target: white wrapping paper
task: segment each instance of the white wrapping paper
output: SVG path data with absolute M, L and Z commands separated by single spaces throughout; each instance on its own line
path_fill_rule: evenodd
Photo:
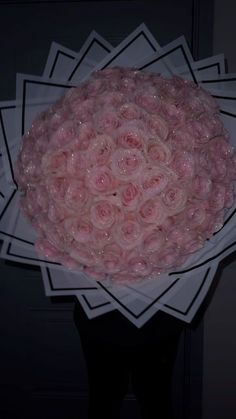
M 236 147 L 236 75 L 225 75 L 224 56 L 220 55 L 194 62 L 184 37 L 179 38 L 162 48 L 143 23 L 115 49 L 95 32 L 91 33 L 79 53 L 67 49 L 56 43 L 52 44 L 42 78 L 31 75 L 17 75 L 17 89 L 16 102 L 0 102 L 0 138 L 1 142 L 0 197 L 0 236 L 3 241 L 0 257 L 10 260 L 33 265 L 40 265 L 46 294 L 48 296 L 76 295 L 90 319 L 116 308 L 139 328 L 159 310 L 166 312 L 186 322 L 191 322 L 205 297 L 213 280 L 219 262 L 236 249 L 236 235 L 235 220 L 236 204 L 228 211 L 223 228 L 212 237 L 201 250 L 191 256 L 180 269 L 161 275 L 156 279 L 129 286 L 115 286 L 111 284 L 90 279 L 83 273 L 69 272 L 59 264 L 40 259 L 34 249 L 35 232 L 19 211 L 17 186 L 14 177 L 14 165 L 22 135 L 30 126 L 35 116 L 58 98 L 68 89 L 88 77 L 93 70 L 120 65 L 135 67 L 143 70 L 156 72 L 169 77 L 176 74 L 191 80 L 209 90 L 220 104 L 222 119 L 230 134 L 232 144 Z

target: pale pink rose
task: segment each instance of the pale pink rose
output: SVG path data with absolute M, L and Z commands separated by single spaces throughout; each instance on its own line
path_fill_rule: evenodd
M 127 183 L 126 185 L 122 186 L 119 192 L 120 194 L 121 201 L 123 205 L 127 211 L 134 211 L 137 207 L 140 197 L 140 193 L 138 185 L 134 183 Z
M 54 131 L 60 127 L 68 118 L 69 114 L 68 109 L 62 108 L 56 108 L 55 106 L 55 110 L 51 115 L 49 121 L 50 130 L 53 131 Z
M 196 175 L 193 180 L 191 187 L 193 195 L 195 195 L 197 198 L 204 199 L 208 197 L 211 191 L 212 187 L 212 182 L 210 178 L 206 175 L 204 176 L 200 175 Z
M 191 237 L 191 235 L 189 235 L 188 238 L 184 244 L 183 250 L 182 251 L 184 255 L 192 254 L 192 253 L 196 252 L 202 248 L 204 244 L 204 240 L 203 239 L 200 235 Z
M 94 249 L 102 249 L 107 245 L 111 243 L 112 237 L 112 231 L 109 229 L 103 229 L 97 228 L 93 226 L 92 236 L 91 239 L 90 246 Z
M 91 123 L 93 122 L 86 122 L 79 124 L 79 125 L 77 129 L 77 135 L 75 141 L 75 148 L 79 150 L 87 150 L 90 144 L 90 140 L 96 137 L 96 132 L 93 124 Z
M 162 224 L 166 216 L 165 211 L 165 210 L 161 201 L 161 199 L 156 198 L 154 199 L 149 199 L 142 204 L 139 211 L 139 215 L 141 220 L 146 223 L 152 223 L 158 225 Z
M 94 121 L 97 131 L 102 134 L 110 134 L 120 126 L 120 121 L 119 117 L 117 113 L 114 109 L 111 109 L 107 110 L 99 110 L 94 116 Z
M 116 181 L 113 175 L 111 170 L 106 166 L 96 166 L 88 171 L 87 170 L 86 180 L 86 184 L 92 194 L 104 194 L 111 193 L 116 190 L 115 189 L 117 185 Z
M 83 268 L 83 265 L 73 259 L 69 256 L 65 255 L 63 255 L 60 261 L 61 261 L 62 265 L 68 269 L 70 271 L 76 271 L 80 270 L 80 272 Z
M 189 132 L 189 133 L 194 135 L 196 144 L 199 145 L 205 144 L 209 142 L 212 138 L 217 136 L 221 136 L 223 129 L 223 125 L 219 118 L 211 114 L 204 113 L 201 117 L 195 120 L 189 121 L 186 126 L 186 127 Z
M 113 139 L 110 136 L 106 135 L 97 135 L 92 141 L 91 139 L 90 145 L 87 151 L 86 155 L 88 163 L 92 166 L 97 165 L 101 166 L 106 164 L 110 158 L 115 148 L 115 144 Z
M 113 154 L 111 158 L 111 168 L 113 173 L 118 179 L 127 181 L 136 179 L 142 172 L 145 162 L 144 158 L 140 150 L 134 149 L 124 149 L 118 148 Z
M 71 209 L 75 210 L 79 209 L 83 207 L 88 203 L 89 197 L 88 191 L 87 191 L 83 182 L 79 180 L 73 179 L 71 179 L 66 189 L 65 195 L 65 199 L 64 201 L 66 206 Z
M 53 262 L 58 262 L 59 260 L 62 256 L 63 255 L 62 252 L 58 251 L 58 249 L 46 239 L 44 238 L 37 238 L 35 244 L 35 248 L 39 256 L 43 256 Z
M 183 109 L 170 101 L 162 101 L 160 109 L 160 113 L 161 115 L 169 126 L 171 129 L 176 128 L 181 124 L 183 124 L 185 118 L 185 114 Z
M 224 208 L 225 202 L 225 197 L 226 189 L 224 185 L 225 184 L 218 183 L 214 183 L 208 202 L 210 211 L 212 212 L 216 212 L 221 210 Z
M 122 103 L 124 98 L 124 94 L 120 92 L 116 91 L 117 92 L 112 92 L 106 91 L 105 93 L 101 94 L 97 100 L 97 102 L 98 108 L 102 107 L 106 108 L 107 107 L 109 108 L 110 106 L 114 107 L 118 106 Z
M 38 115 L 34 120 L 32 124 L 31 129 L 30 131 L 34 138 L 36 139 L 43 136 L 47 135 L 48 127 L 47 113 L 48 112 L 44 111 Z M 25 135 L 27 135 L 26 133 Z
M 236 154 L 234 154 L 231 158 L 227 160 L 227 173 L 228 181 L 236 180 Z
M 179 185 L 174 183 L 175 184 L 171 184 L 163 191 L 162 196 L 162 200 L 168 214 L 171 215 L 177 214 L 183 210 L 185 206 L 187 200 L 187 196 L 185 188 L 184 188 Z
M 77 244 L 72 246 L 69 256 L 73 259 L 79 262 L 80 264 L 88 266 L 94 266 L 95 262 L 96 264 L 96 259 L 94 254 L 90 248 L 84 243 L 79 244 L 78 242 Z
M 66 170 L 69 176 L 71 176 L 75 178 L 82 179 L 84 178 L 85 169 L 87 168 L 87 162 L 88 164 L 86 153 L 83 151 L 78 151 L 77 150 L 69 152 L 66 161 Z
M 212 151 L 213 155 L 216 155 L 222 158 L 227 158 L 232 156 L 233 154 L 233 148 L 230 144 L 226 139 L 226 138 L 222 136 L 220 136 L 213 138 L 208 144 L 208 148 Z
M 147 111 L 151 113 L 153 113 L 158 110 L 159 104 L 159 99 L 156 94 L 152 94 L 148 92 L 142 92 L 138 94 L 137 93 L 135 100 L 136 104 L 141 107 L 145 109 Z
M 225 186 L 225 200 L 224 204 L 226 208 L 231 208 L 233 206 L 234 202 L 234 184 L 228 183 L 227 183 L 223 186 Z
M 156 115 L 147 115 L 145 118 L 146 123 L 148 128 L 151 131 L 152 135 L 156 135 L 158 136 L 160 140 L 164 141 L 167 139 L 169 132 L 168 124 L 161 116 L 154 114 Z
M 194 177 L 195 173 L 195 162 L 194 155 L 191 153 L 187 151 L 177 151 L 172 155 L 172 160 L 170 166 L 177 174 L 179 179 L 184 180 L 188 180 Z
M 126 119 L 129 120 L 138 119 L 141 115 L 141 109 L 135 103 L 131 102 L 127 102 L 122 105 L 119 110 L 121 116 Z
M 61 202 L 60 203 L 64 202 L 66 192 L 68 185 L 68 181 L 63 177 L 48 177 L 50 178 L 46 179 L 46 187 L 50 198 L 57 202 Z
M 163 250 L 157 251 L 150 254 L 149 259 L 150 263 L 162 271 L 165 271 L 171 268 L 178 266 L 179 260 L 179 249 L 174 245 L 169 245 L 164 247 Z
M 118 129 L 116 137 L 118 146 L 123 147 L 129 149 L 137 149 L 141 150 L 144 148 L 145 140 L 145 135 L 136 125 L 131 123 L 123 124 L 121 128 L 119 129 Z
M 187 204 L 185 211 L 186 217 L 186 221 L 187 225 L 189 228 L 193 228 L 197 227 L 203 223 L 205 222 L 207 216 L 206 205 L 197 201 Z
M 225 212 L 224 210 L 221 210 L 216 213 L 209 211 L 208 215 L 208 219 L 206 223 L 204 223 L 202 230 L 204 237 L 208 238 L 212 236 L 214 233 L 218 232 L 222 228 L 224 224 Z
M 123 77 L 121 80 L 121 91 L 126 93 L 127 94 L 135 92 L 136 88 L 136 84 L 134 80 L 128 75 L 126 76 L 128 77 Z
M 216 100 L 205 90 L 201 87 L 198 86 L 198 89 L 196 90 L 196 94 L 205 110 L 208 111 L 215 113 L 218 111 L 219 107 L 219 106 Z
M 121 268 L 122 264 L 123 254 L 123 250 L 117 244 L 113 243 L 113 244 L 106 245 L 103 250 L 102 259 L 103 264 L 104 268 L 104 271 L 109 274 L 119 272 Z
M 169 141 L 173 150 L 189 151 L 193 151 L 195 144 L 195 140 L 193 134 L 190 134 L 186 129 L 182 128 L 178 128 L 177 130 L 173 130 L 168 140 Z
M 36 191 L 33 189 L 27 189 L 26 194 L 25 196 L 21 196 L 20 199 L 20 207 L 24 214 L 27 218 L 32 219 L 36 214 L 40 212 L 40 207 L 36 199 Z
M 128 268 L 130 272 L 135 274 L 135 275 L 143 277 L 148 276 L 151 272 L 151 266 L 148 260 L 144 257 L 140 255 L 135 255 L 135 254 L 130 257 L 129 258 L 127 262 L 128 264 Z
M 90 211 L 90 215 L 91 221 L 94 226 L 98 228 L 104 229 L 108 229 L 113 225 L 116 220 L 117 215 L 118 213 L 118 209 L 107 200 L 100 200 L 91 206 Z
M 219 157 L 219 159 L 216 155 L 214 159 L 212 159 L 210 167 L 209 166 L 210 171 L 210 175 L 212 179 L 216 181 L 225 180 L 225 179 L 227 175 L 227 162 L 226 160 Z
M 119 246 L 123 249 L 129 250 L 134 248 L 142 243 L 142 229 L 140 225 L 137 221 L 133 220 L 125 219 L 125 220 L 121 222 L 115 226 L 114 235 L 114 239 Z
M 48 209 L 48 197 L 46 187 L 42 185 L 38 185 L 38 186 L 35 192 L 35 199 L 38 205 L 43 212 L 46 212 Z
M 80 216 L 82 217 L 72 218 L 68 218 L 64 221 L 64 225 L 66 230 L 73 238 L 77 242 L 82 243 L 86 243 L 90 241 L 92 236 L 93 230 L 93 226 L 89 218 L 85 216 Z
M 145 197 L 149 197 L 150 198 L 161 193 L 166 187 L 170 179 L 168 175 L 168 172 L 161 167 L 150 166 L 148 167 L 147 167 L 145 171 L 143 171 L 141 180 L 140 180 L 142 187 L 142 191 Z
M 50 200 L 49 202 L 47 216 L 49 221 L 53 223 L 58 223 L 65 219 L 66 217 L 70 215 L 69 211 L 67 212 L 63 204 L 60 206 L 61 205 L 57 202 L 53 201 Z
M 95 102 L 94 104 L 94 99 L 90 98 L 88 99 L 83 100 L 85 101 L 80 101 L 72 103 L 71 106 L 72 112 L 77 121 L 84 122 L 90 121 L 93 113 L 94 112 Z
M 104 87 L 104 83 L 102 79 L 96 78 L 97 79 L 89 80 L 87 83 L 86 87 L 86 91 L 88 95 L 88 96 L 92 96 L 95 97 L 101 92 L 102 92 L 105 86 Z
M 153 229 L 150 233 L 144 236 L 145 237 L 143 243 L 144 251 L 148 253 L 154 252 L 157 251 L 163 247 L 165 242 L 165 237 L 164 233 L 162 229 L 157 227 L 158 228 Z
M 66 173 L 67 161 L 69 154 L 69 150 L 64 148 L 60 148 L 62 149 L 47 151 L 42 158 L 41 163 L 41 169 L 44 174 L 52 176 L 53 175 L 63 175 Z
M 56 146 L 56 148 L 60 148 L 71 142 L 75 137 L 76 136 L 75 127 L 73 121 L 69 120 L 67 120 L 60 125 L 54 133 L 50 136 L 49 147 L 55 149 Z
M 148 143 L 147 150 L 147 154 L 148 158 L 153 164 L 158 165 L 162 164 L 164 165 L 169 163 L 171 159 L 171 149 L 166 145 L 168 144 L 164 143 L 156 138 L 151 138 Z

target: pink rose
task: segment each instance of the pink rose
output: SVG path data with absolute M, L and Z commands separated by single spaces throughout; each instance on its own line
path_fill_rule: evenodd
M 124 94 L 120 92 L 116 91 L 106 91 L 105 93 L 101 94 L 97 100 L 97 102 L 98 108 L 102 107 L 106 108 L 107 107 L 109 108 L 110 106 L 115 107 L 121 104 L 123 100 L 124 96 Z
M 204 176 L 200 175 L 196 175 L 193 180 L 191 187 L 191 189 L 193 193 L 193 195 L 197 197 L 197 198 L 204 199 L 208 197 L 211 191 L 212 187 L 212 182 L 210 178 L 206 175 Z
M 60 149 L 47 151 L 42 158 L 41 163 L 41 169 L 43 173 L 51 176 L 54 175 L 62 175 L 66 173 L 67 161 L 69 154 L 69 150 L 67 149 L 62 148 Z
M 69 120 L 67 120 L 60 125 L 55 132 L 51 135 L 49 144 L 50 148 L 60 148 L 64 146 L 70 142 L 75 138 L 76 134 L 74 125 L 73 121 Z
M 135 99 L 137 105 L 143 108 L 149 112 L 154 113 L 157 109 L 159 105 L 159 99 L 156 94 L 147 92 L 142 92 L 138 94 Z
M 163 164 L 167 164 L 170 162 L 171 158 L 171 151 L 169 147 L 166 144 L 159 140 L 152 138 L 148 143 L 147 151 L 147 155 L 149 159 L 153 164 L 158 165 Z
M 150 197 L 150 198 L 161 193 L 166 187 L 169 181 L 169 178 L 166 171 L 163 168 L 159 167 L 154 167 L 150 166 L 143 172 L 142 177 L 140 181 L 142 186 L 142 191 L 145 197 Z
M 96 166 L 87 171 L 86 180 L 86 184 L 92 194 L 104 194 L 111 193 L 115 190 L 116 186 L 116 182 L 111 170 L 106 166 Z
M 140 224 L 136 221 L 131 219 L 126 219 L 121 222 L 115 226 L 114 237 L 114 239 L 119 246 L 123 249 L 129 250 L 132 249 L 141 244 L 142 240 L 142 230 Z
M 88 81 L 86 87 L 86 91 L 88 95 L 88 96 L 92 96 L 95 97 L 101 92 L 102 92 L 105 86 L 103 80 L 98 78 L 94 78 L 96 79 L 90 80 Z
M 108 109 L 110 110 L 104 110 L 100 111 L 100 110 L 95 114 L 94 119 L 96 128 L 98 132 L 102 134 L 106 133 L 109 134 L 111 133 L 118 128 L 120 124 L 120 120 L 118 115 L 116 111 L 114 110 Z
M 226 189 L 224 185 L 220 183 L 215 183 L 213 186 L 211 194 L 208 201 L 210 211 L 212 212 L 216 212 L 221 210 L 224 208 L 225 202 L 225 197 Z
M 96 262 L 95 256 L 91 249 L 83 243 L 79 244 L 78 242 L 77 244 L 72 246 L 69 256 L 73 259 L 77 261 L 83 265 L 89 266 L 93 266 Z
M 188 151 L 192 152 L 194 148 L 195 144 L 195 140 L 193 134 L 191 134 L 183 127 L 184 128 L 179 128 L 173 131 L 170 136 L 168 140 L 168 143 L 170 143 L 173 150 Z
M 71 103 L 71 109 L 74 116 L 77 120 L 78 121 L 82 122 L 80 123 L 86 122 L 91 120 L 91 117 L 94 111 L 95 103 L 94 104 L 94 99 L 90 98 L 91 99 L 85 99 L 84 101 L 78 100 L 80 101 Z
M 104 268 L 105 272 L 109 274 L 119 272 L 121 268 L 123 255 L 123 250 L 117 244 L 113 243 L 105 246 L 103 251 L 102 258 Z
M 96 132 L 94 126 L 91 122 L 84 122 L 79 125 L 77 129 L 77 135 L 75 141 L 75 148 L 79 150 L 87 150 L 90 144 L 90 140 L 96 137 Z
M 176 184 L 172 183 L 174 184 L 170 184 L 163 192 L 162 195 L 162 200 L 168 214 L 171 215 L 177 214 L 183 210 L 185 206 L 187 199 L 187 194 L 185 188 L 181 187 L 180 185 Z
M 73 237 L 73 239 L 80 243 L 86 243 L 90 241 L 92 236 L 93 228 L 93 227 L 88 217 L 84 216 L 76 218 L 67 218 L 64 223 L 66 231 Z
M 139 215 L 142 221 L 146 223 L 153 223 L 157 225 L 160 225 L 164 220 L 166 216 L 165 214 L 165 210 L 161 201 L 161 199 L 156 198 L 154 199 L 149 199 L 142 204 L 139 211 Z
M 75 210 L 77 210 L 81 208 L 84 208 L 87 203 L 88 203 L 89 197 L 88 191 L 87 191 L 83 182 L 79 180 L 73 179 L 71 179 L 65 193 L 65 205 L 69 208 Z
M 85 171 L 86 167 L 87 169 L 87 164 L 86 153 L 82 151 L 73 151 L 69 153 L 68 154 L 66 162 L 66 170 L 68 174 L 69 175 L 75 178 L 82 179 L 83 179 Z
M 68 181 L 63 177 L 48 177 L 50 178 L 46 179 L 46 187 L 50 198 L 52 199 L 56 202 L 60 202 L 60 203 L 64 202 L 66 192 L 68 185 Z
M 112 203 L 107 200 L 99 200 L 91 206 L 90 213 L 91 221 L 94 226 L 98 228 L 104 229 L 108 229 L 113 225 L 115 221 L 119 211 Z
M 132 102 L 127 102 L 122 105 L 119 110 L 122 117 L 128 120 L 138 119 L 141 115 L 141 110 L 137 105 Z
M 62 252 L 59 252 L 56 247 L 51 244 L 47 239 L 42 238 L 38 238 L 35 243 L 35 249 L 39 255 L 39 256 L 43 256 L 42 255 L 51 261 L 55 262 L 59 262 L 58 261 L 62 255 Z
M 171 244 L 167 246 L 162 250 L 151 253 L 149 259 L 150 263 L 154 265 L 156 267 L 161 271 L 165 271 L 171 268 L 177 267 L 180 261 L 179 249 L 175 246 Z
M 88 163 L 92 166 L 97 165 L 101 166 L 106 164 L 110 158 L 115 148 L 115 144 L 113 139 L 110 136 L 106 135 L 97 135 L 91 142 L 86 154 Z
M 134 149 L 126 149 L 118 148 L 113 154 L 111 158 L 111 168 L 113 173 L 118 179 L 127 181 L 136 179 L 141 173 L 143 169 L 145 163 L 144 158 L 140 150 Z
M 121 188 L 120 193 L 121 201 L 123 205 L 127 211 L 131 211 L 135 210 L 138 204 L 140 196 L 141 195 L 139 189 L 138 185 L 136 185 L 133 183 L 128 183 Z
M 135 252 L 133 256 L 132 253 L 130 258 L 129 256 L 128 262 L 127 260 L 129 270 L 130 272 L 135 274 L 135 275 L 143 277 L 148 276 L 151 272 L 151 266 L 146 258 L 140 255 L 136 255 Z
M 158 228 L 153 229 L 149 234 L 145 235 L 144 241 L 143 243 L 144 251 L 148 253 L 154 252 L 157 251 L 163 247 L 165 242 L 165 236 L 162 230 L 163 229 L 156 227 Z
M 123 124 L 121 128 L 117 131 L 117 137 L 116 135 L 118 145 L 125 148 L 130 149 L 137 149 L 142 150 L 144 147 L 145 140 L 144 139 L 144 132 L 141 130 L 135 125 L 131 123 Z
M 195 171 L 195 161 L 194 156 L 192 153 L 185 151 L 176 151 L 172 157 L 172 161 L 170 165 L 171 169 L 173 169 L 177 174 L 179 179 L 184 180 L 188 180 L 194 177 Z
M 193 201 L 187 205 L 185 210 L 186 216 L 186 221 L 187 225 L 189 228 L 193 228 L 197 227 L 202 224 L 206 220 L 207 214 L 206 209 L 206 205 L 203 204 L 197 201 Z
M 111 242 L 112 238 L 112 234 L 111 229 L 107 228 L 108 229 L 103 229 L 97 228 L 93 226 L 93 230 L 90 244 L 91 248 L 96 249 L 102 249 Z
M 156 115 L 147 115 L 145 119 L 148 128 L 151 131 L 152 135 L 156 135 L 160 140 L 164 141 L 167 139 L 169 132 L 168 124 L 161 116 L 154 114 Z

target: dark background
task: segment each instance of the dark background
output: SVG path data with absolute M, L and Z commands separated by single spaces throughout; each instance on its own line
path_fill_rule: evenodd
M 87 373 L 79 338 L 72 319 L 73 301 L 68 299 L 50 299 L 45 296 L 40 274 L 37 269 L 1 262 L 0 267 L 0 364 L 1 371 L 0 382 L 0 417 L 7 419 L 19 417 L 20 413 L 30 418 L 85 419 L 88 393 Z M 148 1 L 0 1 L 0 100 L 15 99 L 15 76 L 17 72 L 41 75 L 51 43 L 55 41 L 78 52 L 89 33 L 94 29 L 115 46 L 141 23 L 145 23 L 162 46 L 181 35 L 185 36 L 195 59 L 205 58 L 213 53 L 214 0 L 158 0 Z M 202 419 L 209 419 L 205 412 L 211 412 L 207 401 L 208 391 L 212 402 L 218 389 L 209 386 L 211 379 L 204 374 L 206 370 L 209 374 L 214 369 L 211 355 L 209 351 L 210 343 L 206 330 L 204 312 L 211 300 L 209 296 L 192 330 L 187 327 L 182 336 L 176 363 L 173 390 L 176 409 L 176 419 L 200 419 L 203 401 Z M 123 418 L 139 418 L 138 408 L 131 387 L 124 403 Z M 226 400 L 222 403 L 222 412 L 216 411 L 214 418 L 233 418 L 223 408 L 228 405 Z

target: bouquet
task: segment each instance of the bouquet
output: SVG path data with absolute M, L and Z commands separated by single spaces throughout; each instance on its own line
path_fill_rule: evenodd
M 9 223 L 4 222 L 4 242 L 29 253 L 29 247 L 35 244 L 38 256 L 29 259 L 41 264 L 47 295 L 76 294 L 90 317 L 118 307 L 139 328 L 158 308 L 187 321 L 191 320 L 204 297 L 213 278 L 219 258 L 215 257 L 214 270 L 210 259 L 234 233 L 232 228 L 223 228 L 234 210 L 234 183 L 236 176 L 236 160 L 230 131 L 223 122 L 219 102 L 196 80 L 199 76 L 190 64 L 190 59 L 174 71 L 172 62 L 166 59 L 166 52 L 161 50 L 140 62 L 126 65 L 122 61 L 110 66 L 98 65 L 75 85 L 67 84 L 65 93 L 61 91 L 62 83 L 53 83 L 58 89 L 58 100 L 45 91 L 49 103 L 44 103 L 43 110 L 35 111 L 25 130 L 25 113 L 34 107 L 39 110 L 43 91 L 41 86 L 20 109 L 23 139 L 19 150 L 11 144 L 15 171 L 6 175 L 19 188 L 12 201 L 12 211 L 8 215 Z M 67 285 L 48 292 L 52 274 Z M 85 302 L 95 303 L 96 310 L 86 310 Z M 82 283 L 89 285 L 86 294 L 78 291 Z M 180 47 L 186 49 L 185 58 L 191 56 L 182 38 Z M 27 230 L 31 232 L 32 242 L 23 238 Z M 112 56 L 118 56 L 114 51 L 105 59 L 109 64 Z M 180 307 L 189 306 L 189 298 L 193 301 L 188 311 Z M 20 229 L 21 246 L 15 234 Z M 71 75 L 79 70 L 75 65 Z M 27 220 L 19 212 L 20 206 Z M 6 258 L 6 246 L 2 252 Z M 122 44 L 117 50 L 123 51 Z

